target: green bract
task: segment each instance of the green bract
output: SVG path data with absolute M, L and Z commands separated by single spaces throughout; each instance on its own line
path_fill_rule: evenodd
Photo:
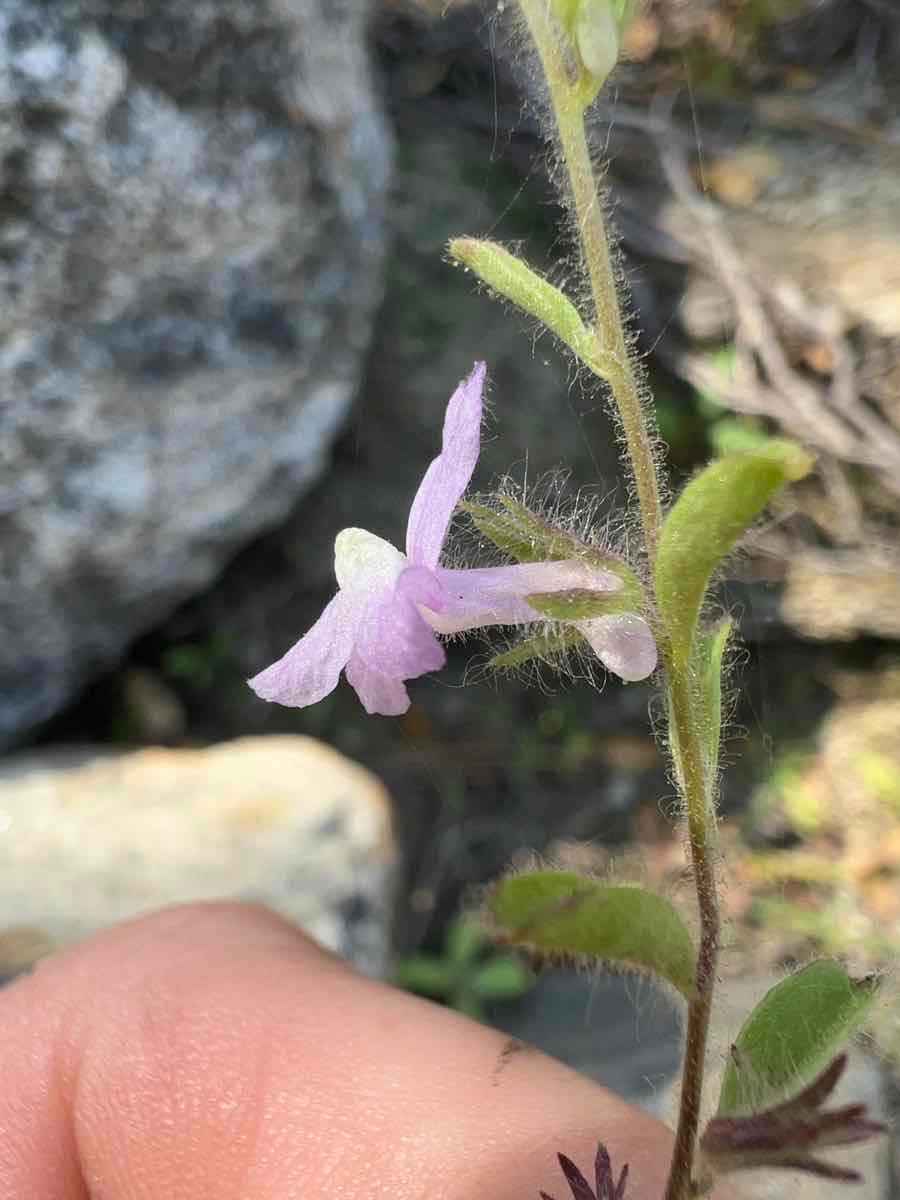
M 503 941 L 535 951 L 568 957 L 576 956 L 648 971 L 669 982 L 689 1000 L 694 993 L 695 951 L 690 934 L 673 906 L 660 896 L 638 887 L 605 885 L 572 872 L 544 870 L 509 877 L 497 885 L 488 903 Z
M 723 621 L 712 629 L 701 633 L 697 641 L 697 655 L 701 710 L 701 730 L 705 743 L 709 779 L 714 780 L 717 771 L 721 737 L 722 711 L 722 665 L 724 654 L 732 628 L 732 620 Z
M 516 667 L 535 660 L 547 661 L 557 658 L 567 651 L 583 644 L 585 639 L 576 628 L 570 627 L 542 636 L 524 640 L 508 650 L 492 656 L 486 665 L 492 669 L 502 669 Z
M 877 986 L 873 979 L 853 980 L 836 961 L 820 959 L 770 989 L 745 1023 L 737 1039 L 722 1084 L 718 1113 L 719 1117 L 762 1110 L 788 1098 L 814 1079 L 835 1057 L 850 1037 L 862 1027 L 874 1002 Z
M 670 641 L 675 667 L 686 667 L 690 657 L 701 608 L 710 578 L 743 534 L 752 526 L 781 487 L 808 474 L 813 460 L 801 447 L 790 441 L 773 439 L 757 450 L 728 456 L 710 464 L 686 486 L 665 521 L 655 566 L 656 595 Z
M 510 496 L 498 496 L 499 508 L 468 501 L 460 502 L 459 509 L 469 515 L 479 532 L 503 552 L 519 562 L 540 562 L 579 559 L 619 577 L 624 585 L 620 595 L 628 594 L 633 600 L 630 612 L 642 605 L 642 589 L 637 577 L 622 559 L 606 552 L 551 524 Z
M 559 289 L 498 243 L 472 238 L 464 237 L 451 240 L 448 247 L 450 255 L 457 261 L 471 270 L 494 291 L 539 320 L 564 343 L 599 376 L 604 377 L 612 367 L 599 353 L 595 337 L 586 327 L 575 307 Z

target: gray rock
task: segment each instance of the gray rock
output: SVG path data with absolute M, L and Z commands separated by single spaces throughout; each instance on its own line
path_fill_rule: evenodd
M 366 0 L 155 0 L 137 5 L 106 0 L 0 0 L 0 395 L 4 409 L 0 459 L 0 742 L 52 714 L 92 675 L 115 660 L 130 641 L 211 580 L 237 547 L 283 516 L 321 473 L 356 386 L 380 287 L 384 203 L 390 163 L 390 136 L 373 92 L 365 44 Z
M 89 750 L 24 755 L 9 760 L 0 772 L 0 975 L 10 973 L 52 945 L 67 944 L 123 919 L 173 903 L 224 898 L 264 903 L 295 921 L 324 944 L 375 976 L 386 974 L 395 859 L 389 797 L 377 778 L 330 748 L 309 738 L 287 736 L 238 740 L 199 750 L 148 749 L 116 756 Z

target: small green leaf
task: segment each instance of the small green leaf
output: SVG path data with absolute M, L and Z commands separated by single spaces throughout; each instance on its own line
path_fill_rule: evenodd
M 873 979 L 853 980 L 836 961 L 818 960 L 772 988 L 746 1021 L 738 1037 L 723 1080 L 718 1115 L 722 1116 L 757 1111 L 785 1100 L 808 1084 L 827 1066 L 865 1022 L 875 998 L 877 986 Z
M 722 712 L 722 665 L 725 651 L 733 626 L 731 619 L 726 619 L 713 628 L 700 634 L 697 640 L 698 673 L 701 690 L 702 716 L 702 733 L 705 739 L 709 780 L 714 781 L 717 773 L 721 738 Z
M 429 955 L 414 955 L 398 963 L 394 975 L 395 983 L 400 987 L 414 992 L 436 997 L 447 997 L 455 985 L 455 973 L 452 967 L 442 959 Z
M 572 621 L 588 619 L 601 616 L 635 611 L 635 605 L 632 597 L 623 597 L 620 592 L 604 592 L 587 589 L 571 589 L 563 591 L 531 594 L 525 597 L 527 603 L 541 615 L 555 620 Z
M 813 459 L 794 442 L 772 439 L 760 450 L 727 456 L 710 464 L 685 487 L 664 524 L 655 567 L 656 590 L 661 614 L 668 632 L 676 666 L 685 667 L 689 661 L 703 599 L 711 576 L 742 535 L 754 524 L 776 493 L 788 483 L 802 478 L 811 469 Z
M 444 941 L 444 956 L 458 968 L 471 962 L 488 941 L 485 931 L 477 922 L 459 916 L 450 925 Z
M 538 871 L 509 877 L 499 883 L 488 901 L 503 940 L 534 951 L 569 956 L 575 955 L 652 972 L 670 982 L 689 1000 L 693 994 L 696 956 L 691 936 L 673 906 L 659 895 L 637 887 L 604 885 L 569 871 Z
M 540 321 L 564 343 L 598 375 L 603 378 L 611 371 L 617 370 L 616 364 L 604 356 L 598 347 L 595 335 L 588 329 L 571 301 L 557 288 L 500 244 L 485 240 L 464 237 L 451 240 L 448 247 L 451 257 L 472 271 L 495 292 Z
M 722 718 L 722 688 L 721 681 L 723 656 L 732 628 L 731 620 L 725 620 L 712 628 L 698 634 L 694 651 L 692 677 L 695 690 L 695 716 L 705 752 L 705 775 L 710 799 L 712 803 L 717 780 Z M 683 778 L 681 768 L 681 755 L 677 727 L 669 709 L 668 731 L 673 762 L 679 786 L 683 791 Z
M 582 644 L 584 639 L 577 629 L 571 627 L 540 637 L 524 640 L 506 651 L 493 656 L 486 665 L 491 669 L 503 669 L 512 668 L 537 659 L 544 661 L 553 659 Z
M 473 992 L 484 1000 L 508 1000 L 517 999 L 528 991 L 533 981 L 533 977 L 526 967 L 517 959 L 511 956 L 498 956 L 479 968 L 472 978 L 470 986 Z

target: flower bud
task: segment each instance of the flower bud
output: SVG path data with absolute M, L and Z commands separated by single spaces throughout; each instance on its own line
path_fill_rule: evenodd
M 585 68 L 597 84 L 604 82 L 615 67 L 619 54 L 619 41 L 620 25 L 617 14 L 613 8 L 613 0 L 580 0 L 575 15 L 573 30 L 574 38 L 578 53 Z

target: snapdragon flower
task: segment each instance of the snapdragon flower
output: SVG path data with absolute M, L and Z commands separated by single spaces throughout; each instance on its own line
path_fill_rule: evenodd
M 408 519 L 405 554 L 375 534 L 354 527 L 339 532 L 335 544 L 335 573 L 339 589 L 311 629 L 280 659 L 248 682 L 260 698 L 296 708 L 316 703 L 336 688 L 342 669 L 368 713 L 399 716 L 410 704 L 405 682 L 443 667 L 447 657 L 438 637 L 491 626 L 533 624 L 542 618 L 528 603 L 527 596 L 585 589 L 598 593 L 621 591 L 623 581 L 614 573 L 578 559 L 463 569 L 444 568 L 439 563 L 454 512 L 469 483 L 479 456 L 486 365 L 479 362 L 450 398 L 445 415 L 441 453 L 429 465 L 414 499 Z M 643 679 L 656 668 L 656 647 L 647 623 L 636 613 L 616 613 L 573 622 L 607 668 L 627 680 Z

